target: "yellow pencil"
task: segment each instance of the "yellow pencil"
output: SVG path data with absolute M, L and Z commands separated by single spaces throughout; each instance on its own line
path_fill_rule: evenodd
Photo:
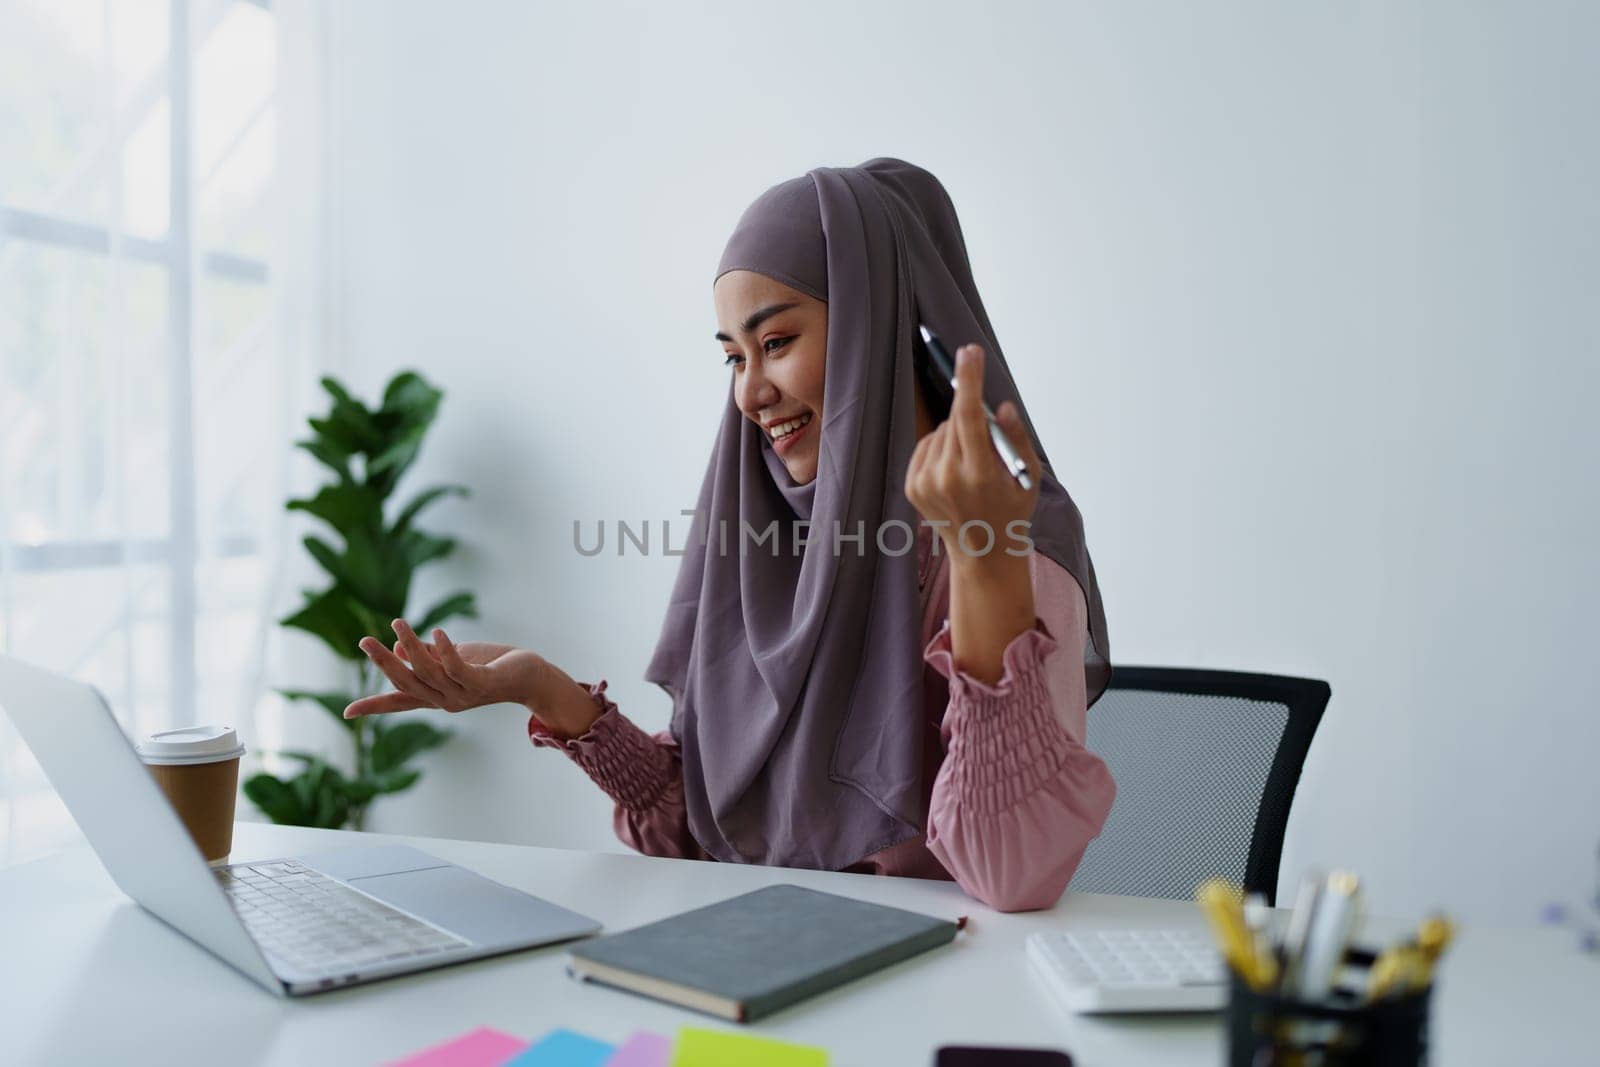
M 1433 970 L 1454 936 L 1454 924 L 1443 915 L 1434 915 L 1424 921 L 1414 939 L 1387 948 L 1374 963 L 1369 974 L 1368 999 L 1373 1000 L 1394 993 L 1416 992 L 1427 988 L 1433 982 Z
M 1416 940 L 1416 944 L 1420 957 L 1420 980 L 1423 987 L 1431 984 L 1434 970 L 1439 959 L 1454 937 L 1455 929 L 1454 924 L 1444 915 L 1432 915 L 1421 924 Z
M 1269 992 L 1279 976 L 1275 957 L 1257 951 L 1256 941 L 1243 915 L 1242 895 L 1238 889 L 1221 880 L 1214 879 L 1201 885 L 1197 891 L 1197 900 L 1207 917 L 1225 960 L 1257 992 Z
M 1376 1000 L 1396 992 L 1410 990 L 1415 971 L 1415 950 L 1410 944 L 1392 945 L 1381 953 L 1370 969 L 1367 996 L 1368 1001 Z

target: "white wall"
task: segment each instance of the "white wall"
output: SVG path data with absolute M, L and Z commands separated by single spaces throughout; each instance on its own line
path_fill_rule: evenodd
M 980 287 L 1050 455 L 1085 513 L 1117 662 L 1227 667 L 1325 677 L 1334 693 L 1294 807 L 1284 871 L 1337 863 L 1366 873 L 1376 908 L 1404 913 L 1439 904 L 1471 917 L 1529 922 L 1544 901 L 1585 892 L 1600 832 L 1595 597 L 1594 377 L 1600 156 L 1589 128 L 1600 77 L 1581 52 L 1600 30 L 1600 9 L 1582 4 L 1116 4 L 454 4 L 360 0 L 336 9 L 332 108 L 338 368 L 368 391 L 403 364 L 422 368 L 449 390 L 443 416 L 415 481 L 467 480 L 477 495 L 434 513 L 466 546 L 420 593 L 464 583 L 480 592 L 485 616 L 463 631 L 534 647 L 579 678 L 607 677 L 624 710 L 650 729 L 665 728 L 667 699 L 642 679 L 677 560 L 579 556 L 570 545 L 573 518 L 658 520 L 692 505 L 726 387 L 710 300 L 712 269 L 737 215 L 762 188 L 810 168 L 897 154 L 940 174 L 961 212 Z M 615 849 L 607 800 L 558 754 L 526 745 L 523 714 L 499 707 L 455 718 L 461 731 L 414 794 L 386 802 L 377 829 Z

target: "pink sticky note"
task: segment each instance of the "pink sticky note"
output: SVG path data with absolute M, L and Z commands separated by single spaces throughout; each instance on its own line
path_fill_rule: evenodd
M 491 1028 L 480 1027 L 448 1042 L 431 1047 L 401 1060 L 393 1061 L 388 1067 L 499 1067 L 527 1048 L 529 1043 Z
M 667 1067 L 672 1051 L 672 1040 L 664 1036 L 642 1031 L 636 1032 L 605 1061 L 604 1067 Z

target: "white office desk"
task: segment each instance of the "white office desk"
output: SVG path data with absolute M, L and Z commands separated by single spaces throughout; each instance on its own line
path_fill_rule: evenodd
M 237 862 L 362 842 L 401 841 L 596 918 L 613 932 L 781 880 L 970 922 L 955 942 L 743 1028 L 628 994 L 575 982 L 563 972 L 564 946 L 554 946 L 291 1001 L 269 994 L 123 897 L 86 847 L 0 872 L 0 1063 L 373 1065 L 484 1024 L 530 1039 L 559 1024 L 615 1041 L 640 1028 L 670 1035 L 682 1024 L 733 1029 L 826 1046 L 836 1067 L 925 1067 L 943 1043 L 1043 1045 L 1067 1048 L 1081 1067 L 1222 1063 L 1225 1052 L 1218 1017 L 1077 1018 L 1060 1013 L 1029 973 L 1022 952 L 1024 935 L 1038 929 L 1201 922 L 1193 905 L 1070 893 L 1051 911 L 1009 915 L 992 912 L 947 883 L 428 839 L 395 838 L 240 823 L 233 858 Z M 1446 961 L 1435 1006 L 1435 1064 L 1600 1063 L 1593 1013 L 1600 1007 L 1600 960 L 1581 955 L 1562 931 L 1467 929 Z

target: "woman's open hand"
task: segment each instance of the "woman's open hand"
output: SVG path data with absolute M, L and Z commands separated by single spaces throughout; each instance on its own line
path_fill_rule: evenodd
M 949 418 L 919 440 L 908 465 L 905 489 L 908 499 L 924 518 L 934 523 L 953 559 L 958 555 L 981 557 L 1008 551 L 1020 557 L 1027 542 L 1007 528 L 1012 522 L 1030 520 L 1037 504 L 1042 466 L 1015 406 L 1007 400 L 994 415 L 1027 467 L 1033 488 L 1025 490 L 1014 479 L 993 444 L 983 409 L 983 350 L 976 344 L 963 346 L 957 353 L 957 384 Z M 981 523 L 963 533 L 963 525 Z
M 423 642 L 403 619 L 392 622 L 397 641 L 392 651 L 374 637 L 363 638 L 359 647 L 395 686 L 395 691 L 355 700 L 344 710 L 346 719 L 429 707 L 458 712 L 496 703 L 521 703 L 555 731 L 577 737 L 597 715 L 594 703 L 582 686 L 537 653 L 507 645 L 483 642 L 453 643 L 441 628 L 433 631 L 434 643 Z

